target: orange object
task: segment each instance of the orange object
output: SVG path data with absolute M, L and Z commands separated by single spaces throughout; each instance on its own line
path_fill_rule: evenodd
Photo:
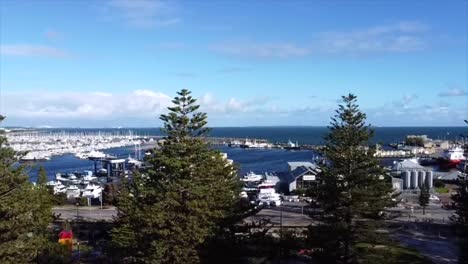
M 68 231 L 64 230 L 59 233 L 59 238 L 58 243 L 64 246 L 68 247 L 69 250 L 72 251 L 73 243 L 73 234 L 71 230 Z

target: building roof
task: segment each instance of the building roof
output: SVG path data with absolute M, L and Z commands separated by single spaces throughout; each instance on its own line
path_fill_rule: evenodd
M 294 171 L 296 169 L 300 167 L 303 167 L 315 169 L 317 166 L 317 165 L 311 162 L 305 161 L 299 161 L 297 162 L 288 162 L 289 169 L 290 171 Z
M 435 172 L 434 174 L 434 178 L 438 179 L 447 180 L 456 180 L 460 174 L 460 172 L 458 171 L 455 171 L 451 172 Z
M 284 179 L 288 184 L 295 181 L 295 180 L 301 176 L 306 175 L 316 175 L 321 171 L 316 164 L 313 164 L 309 162 L 307 162 L 309 166 L 303 166 L 297 167 L 293 170 L 286 174 L 286 177 L 285 175 Z
M 426 168 L 420 165 L 419 165 L 417 161 L 412 159 L 406 159 L 401 161 L 397 161 L 393 164 L 392 169 L 394 171 L 415 170 L 426 170 Z

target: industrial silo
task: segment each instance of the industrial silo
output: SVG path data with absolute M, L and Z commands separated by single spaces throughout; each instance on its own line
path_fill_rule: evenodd
M 427 186 L 425 182 L 426 174 L 427 173 L 423 170 L 422 170 L 418 172 L 418 183 L 420 188 L 422 188 L 424 184 L 425 185 Z
M 418 189 L 418 172 L 416 171 L 411 171 L 411 188 L 414 189 Z
M 403 176 L 403 189 L 410 189 L 410 186 L 411 174 L 409 170 L 407 170 L 402 174 Z
M 433 171 L 428 171 L 426 174 L 426 183 L 428 187 L 429 188 L 433 188 Z

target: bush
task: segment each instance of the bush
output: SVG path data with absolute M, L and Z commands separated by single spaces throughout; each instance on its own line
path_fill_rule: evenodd
M 67 204 L 67 198 L 66 193 L 59 193 L 54 195 L 54 205 L 58 205 L 59 206 Z
M 434 187 L 438 188 L 442 188 L 445 187 L 445 183 L 440 179 L 435 179 L 434 182 Z

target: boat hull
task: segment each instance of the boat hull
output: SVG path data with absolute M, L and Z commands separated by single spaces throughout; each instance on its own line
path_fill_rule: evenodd
M 448 169 L 456 168 L 458 164 L 462 163 L 461 162 L 461 160 L 455 160 L 439 159 L 438 161 L 441 168 Z

